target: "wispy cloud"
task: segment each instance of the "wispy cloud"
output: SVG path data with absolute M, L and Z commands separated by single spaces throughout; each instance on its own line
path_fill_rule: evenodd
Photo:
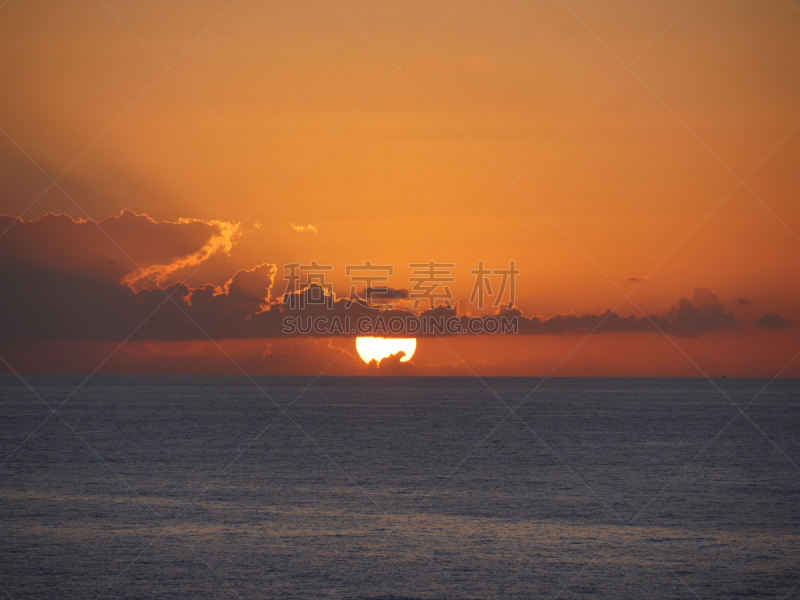
M 291 226 L 294 231 L 301 233 L 310 232 L 316 234 L 318 233 L 318 229 L 316 225 L 297 225 L 293 222 Z

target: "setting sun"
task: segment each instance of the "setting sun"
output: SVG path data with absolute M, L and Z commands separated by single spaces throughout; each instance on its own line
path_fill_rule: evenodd
M 416 349 L 416 338 L 391 338 L 369 337 L 358 337 L 356 341 L 356 348 L 359 355 L 364 362 L 368 363 L 373 360 L 379 362 L 384 358 L 404 351 L 404 355 L 399 362 L 406 362 L 410 360 Z
M 0 587 L 0 600 L 94 597 L 312 598 L 337 593 L 353 598 L 628 597 L 800 598 L 800 16 L 800 0 L 492 0 L 267 2 L 228 0 L 0 0 Z M 187 517 L 159 541 L 164 513 Z M 403 540 L 386 534 L 402 523 Z

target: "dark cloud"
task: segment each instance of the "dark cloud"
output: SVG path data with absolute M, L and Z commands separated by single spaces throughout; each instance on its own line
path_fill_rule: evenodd
M 785 329 L 788 325 L 788 320 L 781 316 L 776 314 L 765 313 L 760 317 L 756 323 L 757 328 L 758 327 L 773 329 Z
M 157 222 L 145 215 L 140 215 L 124 209 L 119 215 L 111 216 L 101 221 L 75 220 L 67 215 L 50 213 L 29 222 L 14 216 L 0 215 L 0 232 L 6 231 L 0 239 L 0 268 L 42 270 L 78 277 L 117 283 L 124 282 L 134 287 L 154 287 L 154 282 L 165 283 L 173 272 L 184 267 L 198 264 L 216 252 L 229 251 L 239 228 L 233 223 L 182 219 L 178 222 Z
M 458 306 L 440 306 L 417 315 L 406 308 L 371 306 L 362 300 L 352 302 L 314 285 L 270 301 L 276 270 L 274 265 L 264 264 L 236 272 L 223 286 L 205 285 L 194 289 L 181 282 L 165 283 L 160 287 L 145 287 L 150 276 L 163 282 L 177 265 L 200 260 L 232 243 L 234 225 L 193 221 L 160 224 L 145 216 L 127 211 L 98 223 L 142 262 L 140 270 L 118 253 L 94 223 L 74 220 L 64 215 L 48 215 L 33 222 L 17 221 L 0 243 L 0 341 L 88 341 L 151 340 L 162 342 L 213 339 L 254 339 L 292 337 L 353 337 L 352 324 L 361 318 L 372 324 L 375 335 L 393 335 L 385 326 L 391 319 L 403 321 L 409 328 L 417 317 L 439 323 L 450 320 L 466 331 L 487 330 L 491 318 L 517 318 L 519 334 L 528 335 L 621 332 L 661 332 L 682 337 L 696 337 L 708 332 L 737 327 L 737 320 L 710 290 L 697 287 L 691 299 L 684 298 L 664 312 L 646 316 L 621 316 L 612 312 L 582 315 L 526 316 L 512 306 L 502 307 L 494 317 L 469 317 L 459 313 Z M 285 317 L 303 318 L 324 317 L 331 326 L 323 331 L 287 331 Z M 376 288 L 395 300 L 408 298 L 408 289 Z M 451 335 L 453 330 L 411 331 L 417 337 Z M 776 327 L 780 317 L 765 315 L 766 321 Z M 340 327 L 331 328 L 337 319 Z
M 284 328 L 284 317 L 300 318 L 310 324 L 313 317 L 325 317 L 330 324 L 336 319 L 345 324 L 364 319 L 371 323 L 376 334 L 391 335 L 384 325 L 393 319 L 411 323 L 416 316 L 411 311 L 400 309 L 381 310 L 361 302 L 350 302 L 312 286 L 295 293 L 298 302 L 294 306 L 283 298 L 270 302 L 269 298 L 275 275 L 275 266 L 264 264 L 253 269 L 238 271 L 222 288 L 209 285 L 193 289 L 180 282 L 165 288 L 134 290 L 123 284 L 42 269 L 0 269 L 0 275 L 6 283 L 0 290 L 0 340 L 25 340 L 111 341 L 124 339 L 166 341 L 204 339 L 207 334 L 214 339 L 254 339 L 304 335 L 312 337 L 353 336 L 346 324 L 337 330 L 287 332 Z M 502 308 L 497 316 L 519 319 L 519 334 L 530 335 L 599 332 L 654 332 L 660 330 L 671 335 L 695 337 L 707 332 L 737 326 L 736 318 L 724 309 L 708 290 L 697 290 L 691 301 L 685 298 L 663 314 L 646 317 L 620 316 L 612 312 L 584 315 L 558 315 L 548 318 L 524 316 L 517 308 Z M 420 318 L 442 323 L 452 318 L 463 330 L 486 324 L 489 317 L 469 317 L 458 314 L 458 307 L 440 307 L 420 313 Z M 415 333 L 417 337 L 448 335 L 448 330 Z
M 740 305 L 751 305 L 752 301 L 749 299 L 741 297 L 737 297 L 739 298 L 736 298 L 736 303 Z
M 383 287 L 368 287 L 359 295 L 363 298 L 367 297 L 367 295 L 374 301 L 390 300 L 397 299 L 409 299 L 409 290 L 404 288 L 396 289 L 385 286 Z
M 737 327 L 737 318 L 731 313 L 725 311 L 723 305 L 715 294 L 706 288 L 695 288 L 691 301 L 684 298 L 662 316 L 652 316 L 649 320 L 654 322 L 664 332 L 686 337 L 696 337 L 710 331 Z
M 630 277 L 626 279 L 626 280 L 630 282 L 636 282 L 640 281 L 640 278 L 634 277 Z
M 499 314 L 516 315 L 520 321 L 520 334 L 552 334 L 600 332 L 661 332 L 682 337 L 696 337 L 708 332 L 737 326 L 737 318 L 731 313 L 726 311 L 716 295 L 706 288 L 696 288 L 691 300 L 683 298 L 674 306 L 662 314 L 637 317 L 633 315 L 622 317 L 610 311 L 600 315 L 556 315 L 547 319 L 524 317 L 520 311 L 514 308 L 501 310 Z

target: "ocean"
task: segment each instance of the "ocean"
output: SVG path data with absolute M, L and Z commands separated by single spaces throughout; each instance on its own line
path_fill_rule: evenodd
M 716 379 L 348 378 L 91 377 L 24 377 L 30 388 L 12 376 L 0 376 L 0 597 L 13 600 L 72 598 L 246 599 L 723 598 L 800 598 L 800 380 Z M 56 416 L 48 409 L 64 402 Z

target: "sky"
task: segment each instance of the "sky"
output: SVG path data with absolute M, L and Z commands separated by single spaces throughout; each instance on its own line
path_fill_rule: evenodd
M 170 2 L 95 0 L 64 3 L 9 0 L 0 6 L 0 341 L 0 372 L 38 373 L 569 376 L 800 376 L 800 277 L 800 9 L 794 0 L 681 0 L 652 3 L 604 0 L 403 2 L 324 0 L 277 5 L 245 0 Z M 352 333 L 286 333 L 284 317 L 309 314 L 289 308 L 285 264 L 324 265 L 328 315 L 350 315 L 348 265 L 391 265 L 388 298 L 354 306 L 359 315 L 446 315 L 467 326 L 493 314 L 517 318 L 518 333 L 421 335 L 411 361 L 366 365 L 357 357 Z M 449 264 L 450 304 L 414 305 L 414 264 Z M 489 270 L 517 269 L 515 292 L 479 305 L 470 300 L 480 262 Z M 501 275 L 489 278 L 497 295 Z

